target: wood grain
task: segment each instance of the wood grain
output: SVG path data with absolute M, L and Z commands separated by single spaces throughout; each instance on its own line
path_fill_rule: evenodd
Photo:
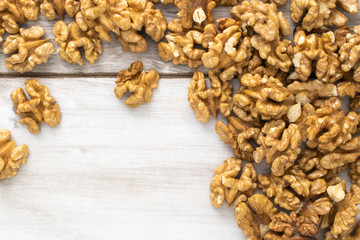
M 157 54 L 157 44 L 148 38 L 149 46 L 148 52 L 140 53 L 123 52 L 119 43 L 114 40 L 111 42 L 103 42 L 104 51 L 94 65 L 90 65 L 85 60 L 83 66 L 80 66 L 68 63 L 61 59 L 57 52 L 52 55 L 47 64 L 38 65 L 34 70 L 35 74 L 31 73 L 26 75 L 34 75 L 44 73 L 50 73 L 60 75 L 82 74 L 87 77 L 86 73 L 92 73 L 103 76 L 116 75 L 116 73 L 130 65 L 130 63 L 138 60 L 142 60 L 146 70 L 157 69 L 161 74 L 170 75 L 182 74 L 183 75 L 191 75 L 194 70 L 184 65 L 175 66 L 170 62 L 164 63 Z M 39 25 L 45 28 L 47 38 L 54 39 L 52 32 L 52 28 L 56 21 L 48 21 L 42 14 L 37 22 L 29 22 L 23 27 L 28 27 L 32 25 Z M 159 4 L 155 6 L 161 10 L 168 21 L 176 17 L 177 9 L 175 6 Z M 213 9 L 215 18 L 230 17 L 229 11 L 231 7 L 221 7 Z M 295 25 L 290 16 L 290 2 L 285 6 L 279 9 L 284 12 L 285 17 L 290 21 L 292 30 L 294 29 Z M 348 25 L 351 27 L 359 23 L 360 18 L 359 14 L 354 15 L 346 14 L 349 19 Z M 11 73 L 5 67 L 4 61 L 5 57 L 2 53 L 0 56 L 0 73 Z M 73 19 L 66 18 L 65 21 L 69 24 Z M 206 68 L 202 67 L 200 71 L 206 71 Z M 12 75 L 19 75 L 12 72 Z

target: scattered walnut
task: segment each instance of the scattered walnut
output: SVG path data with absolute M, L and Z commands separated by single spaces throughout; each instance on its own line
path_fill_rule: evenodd
M 150 102 L 152 94 L 152 90 L 158 87 L 158 82 L 160 77 L 156 70 L 152 70 L 147 73 L 144 71 L 142 71 L 143 65 L 141 61 L 133 62 L 128 69 L 120 71 L 117 77 L 116 83 L 117 85 L 114 90 L 116 97 L 120 99 L 124 96 L 127 91 L 132 92 L 132 94 L 126 99 L 125 103 L 128 107 L 135 108 L 145 103 Z
M 340 56 L 339 60 L 341 61 L 341 68 L 344 72 L 348 72 L 353 69 L 354 69 L 353 79 L 354 81 L 359 82 L 360 82 L 360 69 L 356 64 L 358 63 L 360 58 L 358 52 L 359 52 L 360 44 L 360 26 L 355 26 L 353 30 L 355 30 L 354 31 L 353 35 L 349 30 L 346 35 L 346 42 L 340 47 L 339 52 Z
M 265 120 L 274 119 L 278 119 L 287 113 L 289 107 L 293 102 L 294 98 L 292 94 L 288 91 L 278 79 L 271 77 L 266 76 L 261 77 L 260 75 L 244 74 L 241 79 L 241 86 L 238 91 L 233 97 L 234 103 L 245 111 L 250 113 L 255 118 L 259 116 Z
M 210 118 L 210 114 L 216 118 L 219 109 L 224 116 L 229 116 L 231 112 L 232 108 L 232 86 L 227 82 L 221 82 L 217 76 L 216 72 L 208 71 L 211 87 L 207 89 L 205 77 L 203 73 L 195 71 L 194 75 L 188 88 L 188 99 L 190 103 L 191 108 L 194 110 L 199 121 L 204 123 L 208 122 Z
M 28 129 L 31 133 L 36 134 L 40 133 L 40 129 L 39 124 L 45 122 L 48 126 L 55 127 L 60 123 L 61 113 L 59 109 L 55 99 L 50 96 L 49 90 L 46 86 L 42 85 L 35 79 L 25 80 L 25 89 L 29 95 L 30 99 L 26 96 L 22 88 L 18 88 L 14 90 L 11 94 L 11 99 L 13 102 L 16 109 L 16 114 L 20 116 L 19 124 L 26 124 Z
M 213 180 L 210 184 L 210 188 L 211 192 L 210 197 L 212 205 L 217 208 L 221 207 L 225 200 L 229 207 L 235 200 L 239 195 L 251 195 L 256 188 L 256 171 L 251 163 L 247 163 L 244 167 L 239 178 L 236 178 L 240 172 L 241 168 L 241 160 L 234 158 L 229 158 L 222 163 L 214 172 Z
M 91 65 L 93 64 L 98 57 L 98 55 L 102 53 L 102 48 L 101 41 L 98 35 L 95 31 L 91 30 L 84 32 L 80 28 L 78 24 L 74 22 L 68 26 L 61 20 L 54 25 L 53 32 L 55 37 L 55 41 L 59 47 L 58 52 L 61 57 L 69 63 L 72 63 L 82 65 L 83 61 L 79 48 L 83 47 L 85 57 Z
M 16 34 L 19 30 L 18 23 L 25 23 L 27 20 L 34 21 L 38 19 L 39 8 L 37 4 L 37 0 L 2 0 L 0 3 L 0 43 L 1 41 L 1 36 L 5 30 L 7 32 L 10 34 Z
M 262 239 L 263 235 L 270 230 L 267 226 L 270 224 L 272 218 L 278 211 L 274 206 L 272 202 L 265 196 L 261 194 L 255 194 L 247 199 L 247 203 L 241 201 L 235 208 L 235 218 L 238 224 L 239 228 L 241 228 L 248 237 L 248 239 L 258 240 Z
M 27 160 L 29 153 L 29 149 L 27 145 L 16 146 L 15 141 L 11 140 L 10 141 L 11 133 L 9 130 L 1 129 L 0 130 L 0 180 L 3 180 L 7 178 L 10 178 L 16 175 L 21 164 L 25 164 Z
M 216 5 L 215 1 L 211 0 L 177 0 L 173 2 L 179 8 L 179 12 L 177 13 L 177 17 L 180 17 L 180 22 L 176 19 L 169 24 L 179 24 L 182 26 L 177 29 L 186 30 L 184 29 L 198 28 L 214 21 L 214 18 L 212 14 L 212 10 Z
M 271 163 L 271 172 L 276 176 L 280 176 L 284 175 L 286 169 L 292 166 L 297 158 L 301 151 L 300 147 L 301 139 L 301 135 L 297 125 L 295 124 L 290 124 L 285 130 L 285 122 L 282 120 L 275 120 L 266 123 L 262 129 L 262 133 L 256 141 L 259 146 L 253 153 L 255 162 L 260 163 L 265 157 L 269 166 Z
M 319 98 L 328 98 L 338 96 L 338 92 L 337 88 L 334 84 L 330 83 L 326 83 L 318 80 L 312 80 L 314 81 L 309 81 L 303 82 L 295 81 L 287 86 L 287 88 L 290 92 L 291 93 L 295 95 L 295 101 L 304 105 L 307 103 L 311 103 L 318 99 Z
M 314 33 L 312 34 L 306 35 L 305 31 L 298 28 L 294 36 L 294 41 L 295 45 L 293 49 L 294 53 L 293 61 L 297 78 L 303 81 L 307 80 L 312 72 L 314 64 L 317 79 L 326 82 L 330 82 L 332 83 L 338 80 L 342 77 L 342 72 L 340 68 L 339 56 L 336 52 L 337 48 L 334 44 L 335 40 L 335 36 L 333 32 L 329 31 L 324 33 L 320 36 Z
M 359 123 L 359 119 L 358 115 L 354 112 L 349 112 L 346 116 L 343 110 L 338 110 L 339 107 L 341 107 L 341 100 L 335 97 L 332 97 L 324 102 L 322 106 L 316 110 L 316 114 L 308 117 L 306 121 L 307 131 L 307 139 L 308 137 L 307 145 L 311 148 L 317 147 L 322 150 L 332 151 L 341 144 L 343 144 L 350 140 L 351 140 L 353 134 L 357 133 L 357 126 Z M 329 156 L 337 155 L 339 153 L 330 153 Z
M 64 17 L 65 11 L 70 17 L 74 17 L 76 14 L 80 9 L 80 1 L 78 0 L 45 0 L 41 2 L 40 9 L 42 14 L 45 15 L 48 20 L 55 20 L 56 16 L 56 13 L 62 20 Z
M 34 26 L 27 29 L 20 29 L 20 34 L 10 35 L 6 40 L 3 45 L 3 54 L 14 54 L 10 57 L 5 59 L 5 64 L 8 69 L 11 70 L 22 73 L 32 71 L 37 64 L 46 63 L 48 59 L 55 49 L 53 44 L 49 42 L 51 39 L 40 39 L 45 35 L 45 31 L 42 27 L 38 26 Z
M 346 2 L 343 0 L 328 0 L 324 1 L 314 0 L 309 1 L 301 0 L 292 0 L 290 8 L 292 20 L 297 23 L 302 20 L 302 26 L 306 31 L 310 31 L 313 29 L 319 28 L 323 26 L 342 26 L 346 23 L 347 19 L 344 14 L 337 10 L 336 7 L 337 3 L 342 6 L 348 5 L 349 1 L 345 4 L 339 4 L 340 2 Z M 351 9 L 345 7 L 341 7 L 345 10 L 350 10 L 351 13 L 355 13 L 359 10 Z M 353 7 L 356 4 L 352 4 Z M 304 13 L 306 15 L 303 17 Z

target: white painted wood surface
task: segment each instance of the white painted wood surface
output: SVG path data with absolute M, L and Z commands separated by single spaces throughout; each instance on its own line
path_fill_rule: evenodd
M 86 63 L 82 67 L 68 64 L 55 53 L 48 63 L 36 67 L 35 72 L 24 76 L 33 76 L 49 87 L 52 96 L 56 98 L 62 112 L 62 123 L 56 128 L 42 126 L 41 135 L 31 135 L 24 126 L 18 124 L 18 118 L 14 113 L 9 96 L 12 90 L 23 85 L 27 77 L 18 77 L 6 70 L 3 63 L 5 56 L 0 53 L 0 128 L 10 129 L 17 144 L 28 144 L 30 151 L 28 163 L 22 166 L 17 177 L 0 182 L 0 234 L 3 239 L 64 239 L 69 240 L 76 239 L 197 239 L 216 240 L 247 239 L 237 227 L 232 208 L 213 209 L 210 203 L 208 186 L 212 178 L 214 169 L 224 160 L 232 155 L 232 151 L 220 141 L 214 130 L 215 119 L 206 124 L 201 124 L 191 110 L 187 101 L 187 88 L 192 70 L 185 66 L 174 66 L 170 63 L 163 63 L 157 54 L 156 44 L 151 43 L 148 52 L 140 54 L 123 53 L 118 42 L 114 41 L 110 43 L 103 43 L 104 52 L 93 66 Z M 162 75 L 158 89 L 154 90 L 151 103 L 131 110 L 113 95 L 116 73 L 138 59 L 143 60 L 146 71 L 155 67 Z M 49 22 L 42 17 L 36 23 L 29 22 L 27 26 L 38 24 L 45 27 L 48 37 L 53 39 L 52 27 L 55 22 Z M 177 9 L 171 6 L 161 6 L 168 21 L 175 16 Z M 227 17 L 229 8 L 215 9 L 215 17 Z M 358 16 L 351 16 L 350 26 L 356 25 Z M 289 6 L 281 8 L 289 19 Z

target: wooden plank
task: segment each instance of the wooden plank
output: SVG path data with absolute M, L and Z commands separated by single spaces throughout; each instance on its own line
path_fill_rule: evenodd
M 66 63 L 57 53 L 53 54 L 49 60 L 49 62 L 36 67 L 34 71 L 37 73 L 42 73 L 69 74 L 94 73 L 99 74 L 103 73 L 110 74 L 115 74 L 121 70 L 128 67 L 133 62 L 139 60 L 144 61 L 145 70 L 156 69 L 163 74 L 183 74 L 189 75 L 195 70 L 183 65 L 174 66 L 171 62 L 166 63 L 161 60 L 157 52 L 157 44 L 151 40 L 149 40 L 149 50 L 144 53 L 140 53 L 122 52 L 120 44 L 114 40 L 111 43 L 105 42 L 103 44 L 104 52 L 95 63 L 93 66 L 86 63 L 82 66 L 75 65 Z M 56 21 L 48 21 L 44 16 L 40 16 L 39 20 L 35 22 L 29 22 L 24 26 L 38 25 L 43 26 L 46 30 L 46 37 L 53 39 L 52 28 Z M 163 13 L 168 21 L 169 21 L 175 17 L 177 12 L 177 8 L 171 5 L 165 5 L 159 4 L 155 7 L 162 9 Z M 230 7 L 219 7 L 214 10 L 215 18 L 226 17 L 230 16 L 229 11 Z M 290 3 L 280 9 L 291 23 L 292 31 L 296 25 L 290 20 Z M 358 23 L 360 19 L 360 14 L 349 16 L 349 26 L 352 26 Z M 10 73 L 5 67 L 4 61 L 5 56 L 0 53 L 0 73 Z M 72 19 L 67 18 L 65 22 L 70 23 Z M 206 68 L 202 67 L 200 71 L 206 71 Z
M 39 78 L 38 80 L 49 87 L 52 96 L 56 98 L 62 112 L 62 123 L 54 129 L 43 125 L 40 135 L 31 135 L 23 125 L 19 125 L 9 97 L 12 90 L 24 84 L 24 78 L 10 79 L 0 79 L 0 128 L 6 128 L 12 131 L 12 135 L 18 144 L 27 144 L 31 150 L 27 165 L 22 166 L 17 176 L 1 182 L 0 195 L 0 208 L 1 234 L 4 239 L 59 239 L 198 239 L 217 240 L 221 238 L 241 240 L 243 233 L 237 228 L 232 208 L 213 209 L 210 203 L 208 186 L 212 178 L 213 170 L 224 160 L 232 155 L 232 151 L 220 141 L 214 130 L 215 119 L 207 124 L 201 124 L 196 118 L 187 101 L 187 90 L 188 80 L 180 79 L 161 79 L 159 88 L 153 91 L 152 103 L 131 110 L 113 95 L 114 79 L 107 78 L 73 79 Z

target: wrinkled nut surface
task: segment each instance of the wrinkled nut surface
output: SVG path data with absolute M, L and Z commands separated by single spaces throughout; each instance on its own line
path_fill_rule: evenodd
M 292 20 L 297 23 L 302 21 L 302 26 L 306 31 L 310 31 L 314 29 L 323 27 L 324 26 L 344 26 L 347 21 L 347 19 L 343 13 L 336 9 L 336 6 L 339 5 L 345 10 L 349 10 L 349 12 L 354 13 L 358 12 L 357 1 L 331 0 L 320 1 L 316 0 L 308 0 L 310 1 L 302 0 L 291 0 L 291 4 L 290 8 Z M 343 1 L 346 4 L 338 4 Z M 342 7 L 346 5 L 348 7 Z
M 16 146 L 15 141 L 11 140 L 10 141 L 11 133 L 9 130 L 4 129 L 0 129 L 0 181 L 5 179 L 10 178 L 16 175 L 21 164 L 25 164 L 27 160 L 29 153 L 29 149 L 26 145 Z
M 55 20 L 57 14 L 62 20 L 64 18 L 65 12 L 70 16 L 68 17 L 74 17 L 76 14 L 80 9 L 80 1 L 78 0 L 43 0 L 40 5 L 40 10 L 43 15 L 49 20 Z
M 49 126 L 54 127 L 60 124 L 61 118 L 61 113 L 55 99 L 50 96 L 49 90 L 46 86 L 42 85 L 35 79 L 25 80 L 25 89 L 28 94 L 30 98 L 28 98 L 22 88 L 18 88 L 14 90 L 11 94 L 11 99 L 13 102 L 16 109 L 16 114 L 20 116 L 19 124 L 26 124 L 29 131 L 34 134 L 40 134 L 40 128 L 39 124 L 45 122 Z
M 3 45 L 3 54 L 13 54 L 12 56 L 5 59 L 5 65 L 7 69 L 22 73 L 32 71 L 36 65 L 46 63 L 48 59 L 54 51 L 55 49 L 53 44 L 49 42 L 51 39 L 41 39 L 45 34 L 45 29 L 39 26 L 34 26 L 27 29 L 20 29 L 20 34 L 10 35 L 6 40 Z
M 83 60 L 80 52 L 80 48 L 84 48 L 84 55 L 87 60 L 92 65 L 98 57 L 102 52 L 102 46 L 101 41 L 98 35 L 95 31 L 91 30 L 86 32 L 82 31 L 80 27 L 77 23 L 73 22 L 68 26 L 61 20 L 55 24 L 53 29 L 53 33 L 55 37 L 55 41 L 59 47 L 58 52 L 61 58 L 65 60 L 69 63 L 83 65 Z
M 114 90 L 114 92 L 117 98 L 122 98 L 128 91 L 132 93 L 126 100 L 125 103 L 128 107 L 135 108 L 145 103 L 150 102 L 152 94 L 152 90 L 158 87 L 158 82 L 160 77 L 156 70 L 151 70 L 147 73 L 144 71 L 142 71 L 143 65 L 141 61 L 133 62 L 130 67 L 126 70 L 120 71 L 115 82 L 117 85 Z
M 219 110 L 225 116 L 229 116 L 232 108 L 232 86 L 227 82 L 221 82 L 216 73 L 209 71 L 210 88 L 207 88 L 206 84 L 206 80 L 204 74 L 196 70 L 188 88 L 188 98 L 191 107 L 195 113 L 200 122 L 205 123 L 210 120 L 210 114 L 216 118 Z

